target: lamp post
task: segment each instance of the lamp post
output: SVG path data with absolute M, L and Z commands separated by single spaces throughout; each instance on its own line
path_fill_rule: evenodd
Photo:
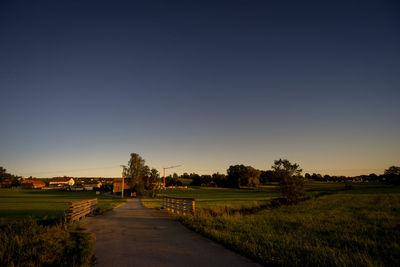
M 122 169 L 123 167 L 122 176 L 122 183 L 121 194 L 121 198 L 125 197 L 124 196 L 124 180 L 126 172 L 126 168 L 128 168 L 124 165 L 121 165 Z

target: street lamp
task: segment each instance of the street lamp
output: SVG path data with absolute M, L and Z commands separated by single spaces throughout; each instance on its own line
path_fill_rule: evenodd
M 122 183 L 121 194 L 121 198 L 125 197 L 124 196 L 124 180 L 126 173 L 126 169 L 128 168 L 124 165 L 119 165 L 123 168 L 122 175 Z

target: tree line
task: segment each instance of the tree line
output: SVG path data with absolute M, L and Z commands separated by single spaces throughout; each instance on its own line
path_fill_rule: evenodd
M 249 186 L 266 185 L 279 182 L 280 178 L 272 168 L 269 170 L 257 170 L 251 166 L 239 165 L 232 165 L 227 170 L 227 175 L 219 173 L 218 172 L 211 175 L 201 175 L 194 173 L 185 173 L 179 176 L 175 173 L 165 178 L 171 180 L 171 185 L 177 185 L 176 183 L 181 179 L 192 179 L 191 185 L 194 186 L 239 187 L 243 186 L 247 187 Z M 309 174 L 311 173 L 300 174 L 300 176 L 307 180 L 311 180 L 325 182 L 344 182 L 348 181 L 377 182 L 383 182 L 391 184 L 399 184 L 400 176 L 400 167 L 392 166 L 385 170 L 383 174 L 378 175 L 374 173 L 368 175 L 348 176 L 338 176 L 325 174 L 325 175 L 317 173 Z

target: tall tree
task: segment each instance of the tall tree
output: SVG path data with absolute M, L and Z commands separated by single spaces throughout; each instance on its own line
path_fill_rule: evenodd
M 127 181 L 130 188 L 133 192 L 135 192 L 140 195 L 144 193 L 145 181 L 148 176 L 150 171 L 149 167 L 145 165 L 145 161 L 142 157 L 135 153 L 131 153 L 130 155 L 131 157 L 128 164 L 127 173 Z
M 302 169 L 300 169 L 299 165 L 295 163 L 293 165 L 290 161 L 286 159 L 280 159 L 274 161 L 272 168 L 279 180 L 279 190 L 283 193 L 285 197 L 288 202 L 293 204 L 297 202 L 300 197 L 304 195 L 304 180 L 301 175 Z

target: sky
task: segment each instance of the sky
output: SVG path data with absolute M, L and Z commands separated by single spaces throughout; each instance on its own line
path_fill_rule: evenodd
M 127 164 L 131 153 L 139 153 L 148 165 L 162 171 L 162 166 L 183 165 L 168 172 L 195 172 L 200 174 L 225 173 L 229 165 L 244 164 L 263 170 L 270 169 L 275 159 L 286 158 L 300 165 L 304 172 L 340 175 L 378 174 L 390 166 L 400 164 L 400 4 L 395 1 L 233 1 L 13 1 L 0 1 L 0 165 L 12 173 L 24 176 L 48 177 L 57 176 L 90 176 L 117 177 L 121 175 L 121 164 Z

